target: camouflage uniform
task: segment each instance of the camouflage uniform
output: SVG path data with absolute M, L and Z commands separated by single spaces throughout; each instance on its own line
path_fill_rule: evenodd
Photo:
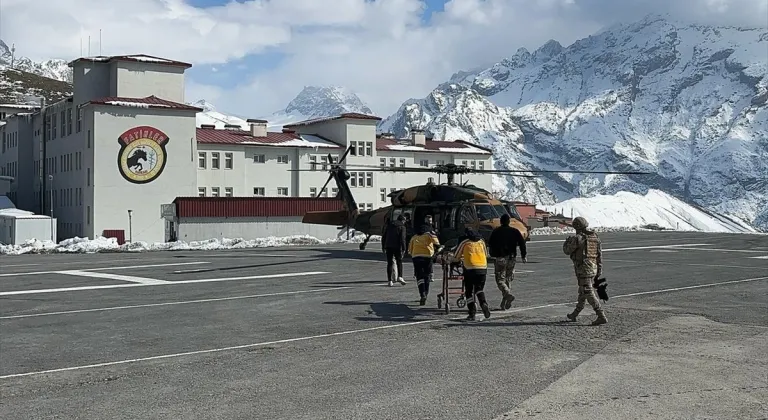
M 602 260 L 601 241 L 595 232 L 586 230 L 588 223 L 582 216 L 573 220 L 572 225 L 576 231 L 576 235 L 568 237 L 563 245 L 563 252 L 570 257 L 573 263 L 576 276 L 578 280 L 579 292 L 578 302 L 573 312 L 566 316 L 573 322 L 585 306 L 588 302 L 598 316 L 592 325 L 599 325 L 607 322 L 604 311 L 598 299 L 592 282 L 602 274 Z
M 508 302 L 511 307 L 511 302 L 515 299 L 511 292 L 511 285 L 514 279 L 514 272 L 516 264 L 516 257 L 512 255 L 507 257 L 497 257 L 494 262 L 495 280 L 499 289 L 502 293 L 503 297 L 502 304 L 502 309 L 508 309 L 507 304 Z

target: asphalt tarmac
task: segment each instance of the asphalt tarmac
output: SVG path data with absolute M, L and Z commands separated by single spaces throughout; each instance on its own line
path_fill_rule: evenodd
M 528 264 L 518 263 L 513 289 L 516 299 L 509 311 L 494 310 L 489 320 L 465 323 L 466 308 L 455 308 L 447 315 L 436 306 L 442 273 L 437 266 L 428 305 L 421 307 L 410 261 L 405 261 L 406 286 L 387 287 L 384 257 L 377 242 L 360 252 L 355 245 L 202 252 L 160 252 L 132 254 L 0 256 L 0 417 L 4 419 L 401 419 L 588 418 L 767 418 L 768 410 L 768 236 L 661 232 L 601 234 L 610 299 L 605 305 L 609 323 L 595 328 L 588 325 L 595 316 L 588 306 L 576 323 L 563 322 L 578 296 L 572 265 L 560 249 L 564 236 L 536 236 L 529 244 Z M 485 289 L 492 308 L 502 300 L 490 269 Z

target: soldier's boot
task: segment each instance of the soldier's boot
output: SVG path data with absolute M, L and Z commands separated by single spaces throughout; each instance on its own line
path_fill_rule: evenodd
M 593 321 L 591 325 L 595 326 L 598 325 L 606 324 L 608 322 L 604 312 L 603 310 L 598 310 L 597 312 L 596 310 L 597 318 L 595 321 Z
M 468 313 L 466 320 L 471 321 L 475 321 L 476 319 L 476 306 L 475 302 L 469 302 L 471 303 L 467 303 Z
M 574 309 L 574 311 L 573 312 L 566 315 L 567 319 L 572 322 L 575 322 L 578 316 L 581 311 L 580 309 Z

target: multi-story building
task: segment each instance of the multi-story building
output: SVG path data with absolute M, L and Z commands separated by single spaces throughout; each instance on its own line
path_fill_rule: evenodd
M 167 240 L 176 227 L 161 215 L 161 205 L 172 203 L 176 197 L 221 196 L 309 197 L 317 195 L 327 179 L 328 154 L 336 162 L 347 149 L 352 148 L 345 162 L 351 174 L 349 184 L 360 207 L 367 210 L 387 205 L 389 192 L 430 181 L 440 182 L 437 174 L 393 173 L 351 168 L 359 165 L 387 167 L 428 167 L 449 162 L 491 169 L 491 154 L 489 150 L 464 142 L 432 141 L 417 131 L 411 139 L 395 139 L 390 136 L 376 136 L 376 125 L 380 118 L 361 114 L 345 114 L 287 125 L 281 132 L 267 132 L 268 121 L 249 120 L 250 130 L 233 127 L 196 126 L 195 117 L 202 109 L 184 104 L 184 71 L 190 64 L 154 57 L 137 55 L 81 58 L 72 62 L 74 87 L 72 96 L 36 112 L 11 115 L 2 127 L 3 149 L 0 158 L 1 175 L 14 176 L 10 195 L 19 208 L 53 216 L 57 218 L 59 239 L 77 236 L 93 238 L 109 230 L 124 230 L 130 239 L 150 242 Z M 490 191 L 491 175 L 472 175 L 470 182 Z M 321 196 L 335 196 L 336 186 L 331 182 Z

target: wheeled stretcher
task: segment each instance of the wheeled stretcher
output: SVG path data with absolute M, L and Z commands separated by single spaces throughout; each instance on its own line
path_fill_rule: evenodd
M 443 276 L 442 283 L 442 289 L 441 293 L 437 295 L 437 305 L 438 309 L 444 309 L 446 314 L 450 313 L 451 307 L 451 296 L 459 296 L 456 300 L 456 307 L 461 308 L 466 306 L 463 271 L 461 263 L 455 263 L 451 262 L 452 257 L 452 253 L 445 253 L 438 256 L 438 260 L 441 264 Z

